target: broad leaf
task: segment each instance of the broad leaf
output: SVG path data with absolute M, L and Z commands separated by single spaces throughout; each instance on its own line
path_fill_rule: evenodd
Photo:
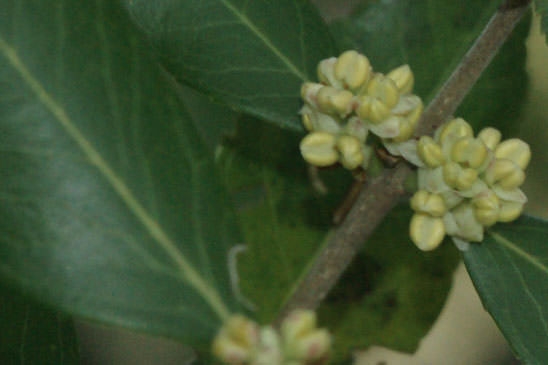
M 415 92 L 427 102 L 432 98 L 457 65 L 501 2 L 467 0 L 463 1 L 443 0 L 435 1 L 423 0 L 378 1 L 363 7 L 347 20 L 334 23 L 331 29 L 344 48 L 354 48 L 360 50 L 370 58 L 374 68 L 381 72 L 386 72 L 402 64 L 409 63 L 415 75 Z M 525 97 L 527 78 L 525 71 L 525 40 L 528 30 L 528 18 L 516 30 L 504 46 L 457 111 L 457 116 L 463 117 L 477 128 L 488 125 L 502 129 L 505 134 L 516 132 L 516 122 L 521 104 Z
M 37 297 L 77 315 L 177 338 L 192 344 L 205 344 L 236 305 L 229 282 L 227 249 L 240 240 L 232 212 L 216 180 L 213 164 L 189 115 L 184 110 L 173 85 L 148 53 L 148 49 L 123 9 L 114 1 L 78 2 L 69 1 L 41 2 L 26 0 L 5 0 L 0 13 L 0 214 L 0 277 L 23 287 Z
M 407 203 L 394 209 L 364 246 L 363 250 L 345 273 L 341 280 L 320 308 L 320 321 L 333 331 L 335 344 L 334 361 L 341 361 L 349 358 L 354 350 L 363 349 L 372 345 L 380 345 L 399 351 L 414 352 L 437 318 L 444 304 L 452 282 L 452 275 L 459 260 L 458 252 L 453 245 L 448 242 L 435 251 L 426 253 L 417 249 L 408 236 L 408 227 L 412 213 Z
M 496 225 L 481 244 L 473 245 L 464 254 L 465 264 L 485 307 L 493 317 L 514 350 L 518 358 L 525 364 L 548 364 L 548 222 L 530 217 L 523 217 L 514 223 Z
M 1 286 L 0 291 L 0 364 L 44 364 L 59 365 L 78 364 L 79 360 L 77 339 L 73 324 L 68 316 L 43 306 L 28 298 L 23 296 L 11 289 Z
M 297 113 L 302 103 L 299 96 L 301 83 L 310 78 L 314 78 L 318 61 L 336 53 L 327 29 L 307 0 L 280 0 L 276 1 L 258 0 L 125 0 L 126 5 L 134 20 L 149 37 L 163 64 L 178 80 L 188 84 L 236 108 L 274 122 L 283 127 L 302 130 Z
M 534 1 L 535 7 L 535 12 L 541 16 L 541 25 L 542 33 L 546 36 L 548 33 L 548 0 L 536 0 Z

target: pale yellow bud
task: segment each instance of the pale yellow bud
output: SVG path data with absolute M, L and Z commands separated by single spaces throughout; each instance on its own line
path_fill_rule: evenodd
M 331 345 L 331 337 L 328 331 L 324 329 L 319 329 L 313 331 L 306 335 L 300 338 L 289 346 L 287 353 L 289 358 L 292 358 L 301 360 L 303 364 L 311 364 L 321 360 L 326 359 L 329 353 Z
M 413 87 L 414 81 L 414 77 L 412 71 L 408 65 L 403 65 L 388 73 L 387 76 L 394 81 L 396 85 L 400 92 L 400 93 L 405 94 L 410 93 Z
M 515 189 L 523 183 L 525 179 L 525 172 L 515 163 L 508 159 L 495 159 L 488 167 L 485 173 L 485 181 L 492 186 L 497 184 L 504 189 L 509 190 Z
M 456 118 L 442 126 L 439 130 L 439 135 L 437 141 L 441 144 L 449 143 L 458 139 L 465 137 L 473 137 L 473 132 L 472 128 L 463 118 Z
M 410 122 L 410 121 L 405 118 L 401 118 L 400 120 L 399 127 L 399 134 L 395 137 L 393 139 L 394 142 L 399 143 L 408 140 L 413 135 L 414 131 L 414 127 Z
M 455 185 L 458 190 L 465 190 L 469 189 L 473 186 L 476 181 L 478 177 L 478 173 L 476 169 L 467 168 L 462 170 L 458 177 Z
M 510 222 L 516 219 L 520 216 L 522 212 L 524 207 L 524 203 L 505 201 L 501 201 L 501 207 L 498 219 L 499 222 Z
M 359 98 L 358 104 L 358 108 L 356 109 L 356 113 L 361 119 L 365 119 L 374 124 L 378 124 L 380 123 L 390 116 L 390 109 L 380 100 L 376 98 L 372 97 L 368 95 L 365 95 Z
M 317 107 L 317 96 L 320 89 L 324 87 L 322 84 L 307 82 L 306 82 L 302 84 L 301 89 L 301 96 L 303 100 L 304 101 L 309 104 L 315 107 Z
M 499 200 L 497 196 L 492 190 L 487 190 L 477 195 L 472 201 L 474 209 L 475 216 L 479 223 L 485 226 L 491 226 L 497 222 L 500 210 L 499 204 Z
M 470 167 L 476 169 L 480 167 L 485 161 L 488 156 L 488 152 L 487 148 L 484 143 L 480 140 L 469 137 L 465 137 L 456 141 L 453 146 L 451 153 L 451 157 L 453 161 L 457 162 L 466 167 Z
M 318 91 L 317 96 L 317 103 L 319 108 L 323 111 L 327 113 L 332 113 L 334 112 L 342 116 L 347 115 L 351 110 L 351 104 L 353 100 L 353 94 L 346 90 L 340 90 L 330 86 L 324 86 Z
M 371 96 L 376 98 L 380 100 L 391 110 L 398 102 L 399 98 L 399 92 L 397 87 L 393 80 L 378 73 L 377 72 L 369 83 L 367 89 L 367 93 Z
M 300 144 L 300 150 L 303 157 L 307 162 L 313 165 L 322 167 L 332 165 L 338 161 L 338 154 L 335 147 L 336 143 L 336 136 L 327 132 L 313 132 L 304 137 Z
M 215 338 L 212 347 L 212 353 L 225 364 L 236 365 L 240 365 L 246 363 L 251 357 L 251 351 L 249 348 L 245 348 L 237 344 L 226 337 L 219 337 L 219 336 Z
M 256 323 L 240 315 L 234 315 L 225 323 L 215 338 L 213 342 L 212 350 L 215 356 L 229 364 L 240 364 L 250 359 L 253 350 L 259 341 L 259 328 Z
M 473 206 L 469 203 L 463 203 L 452 210 L 452 215 L 455 221 L 457 231 L 455 235 L 459 237 L 469 241 L 480 242 L 483 240 L 484 231 L 484 227 L 477 219 L 474 210 Z
M 322 83 L 339 88 L 342 87 L 341 83 L 335 78 L 335 74 L 334 69 L 337 62 L 337 57 L 332 57 L 327 59 L 322 60 L 318 65 L 317 70 L 318 78 Z
M 302 336 L 312 331 L 316 328 L 316 315 L 314 311 L 306 310 L 302 310 L 298 309 L 291 312 L 282 322 L 280 331 L 284 341 L 293 341 Z
M 275 329 L 269 326 L 264 326 L 260 332 L 260 341 L 253 356 L 253 359 L 250 363 L 250 365 L 283 365 L 282 359 L 283 357 L 279 334 Z
M 363 157 L 361 145 L 358 139 L 354 137 L 350 136 L 342 136 L 338 138 L 336 145 L 340 153 L 341 158 L 340 159 L 341 164 L 347 169 L 352 170 L 356 168 L 361 165 L 363 161 Z
M 526 168 L 529 163 L 531 156 L 531 151 L 529 145 L 520 139 L 515 138 L 506 140 L 499 144 L 495 150 L 495 158 L 500 159 L 508 159 L 512 161 L 516 164 L 523 170 Z
M 424 106 L 422 102 L 419 98 L 419 102 L 414 110 L 407 115 L 407 118 L 410 123 L 413 127 L 414 129 L 417 125 L 419 120 L 422 115 L 423 110 Z
M 371 66 L 369 60 L 364 56 L 355 51 L 351 50 L 352 51 L 347 51 L 340 55 L 335 65 L 335 77 L 342 82 L 344 86 L 352 90 L 356 90 L 362 86 L 368 79 L 371 73 Z
M 430 168 L 435 168 L 443 164 L 445 161 L 441 148 L 430 136 L 424 136 L 419 139 L 417 146 L 417 152 L 422 161 Z
M 453 162 L 449 162 L 444 165 L 443 166 L 443 178 L 447 185 L 448 185 L 453 188 L 456 187 L 456 183 L 462 169 L 457 163 Z
M 490 150 L 494 150 L 499 143 L 501 139 L 501 133 L 500 131 L 496 129 L 491 127 L 486 127 L 488 128 L 484 128 L 478 135 L 477 138 L 481 140 Z
M 434 217 L 440 217 L 444 215 L 446 211 L 446 207 L 445 203 L 443 199 L 440 195 L 436 194 L 432 194 L 424 190 L 418 190 L 413 196 L 410 201 L 411 208 L 417 212 L 427 214 Z
M 436 218 L 425 214 L 417 213 L 412 216 L 410 227 L 410 234 L 411 238 L 415 244 L 420 250 L 427 251 L 433 250 L 441 244 L 445 235 L 445 227 L 442 218 Z
M 310 114 L 302 114 L 302 122 L 304 126 L 307 131 L 313 131 L 313 125 L 310 116 Z

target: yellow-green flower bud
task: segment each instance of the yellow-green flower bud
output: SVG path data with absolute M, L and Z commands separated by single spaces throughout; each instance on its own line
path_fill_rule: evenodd
M 446 207 L 445 203 L 443 199 L 440 195 L 436 194 L 432 194 L 424 190 L 418 190 L 413 196 L 410 201 L 411 208 L 419 213 L 427 214 L 434 217 L 440 217 L 444 215 L 446 211 Z
M 470 167 L 477 170 L 485 161 L 488 156 L 488 151 L 486 146 L 481 140 L 468 137 L 463 137 L 456 141 L 453 146 L 451 153 L 451 157 L 453 161 L 457 162 L 466 167 Z
M 317 107 L 317 96 L 320 89 L 324 87 L 322 84 L 314 83 L 310 82 L 306 82 L 302 84 L 301 89 L 301 96 L 304 101 L 309 104 L 315 107 Z
M 338 154 L 335 147 L 336 143 L 336 136 L 327 132 L 313 132 L 304 137 L 300 144 L 300 150 L 303 157 L 310 164 L 321 167 L 332 165 L 338 161 Z
M 443 167 L 443 177 L 446 184 L 453 188 L 460 190 L 466 190 L 472 187 L 472 186 L 476 181 L 478 177 L 478 173 L 477 170 L 469 168 L 463 168 L 458 164 L 454 162 L 448 162 Z
M 324 86 L 318 91 L 317 96 L 317 104 L 321 110 L 327 113 L 336 113 L 342 116 L 347 115 L 351 110 L 351 104 L 353 100 L 353 95 L 350 91 L 344 90 L 340 90 L 330 86 Z
M 485 173 L 485 181 L 492 186 L 496 184 L 504 189 L 509 190 L 515 189 L 523 183 L 525 179 L 525 172 L 515 163 L 508 159 L 495 159 L 488 167 Z
M 456 226 L 458 228 L 458 232 L 455 235 L 459 237 L 469 241 L 479 242 L 483 241 L 484 229 L 483 225 L 476 219 L 476 217 L 473 206 L 469 203 L 462 203 L 451 211 L 452 215 L 455 220 Z
M 487 190 L 477 195 L 472 201 L 474 209 L 475 216 L 478 222 L 485 226 L 490 226 L 496 223 L 498 219 L 500 210 L 499 201 L 498 197 L 492 190 Z
M 360 118 L 368 121 L 374 124 L 378 124 L 380 123 L 390 116 L 390 109 L 380 100 L 374 97 L 368 95 L 364 95 L 359 98 L 358 103 L 358 108 L 356 109 L 356 113 Z
M 306 363 L 310 363 L 317 361 L 326 357 L 331 345 L 331 339 L 329 333 L 325 330 L 316 328 L 316 316 L 315 312 L 307 310 L 295 310 L 289 314 L 287 318 L 282 322 L 280 330 L 284 347 L 284 352 L 286 356 L 286 360 L 300 360 Z
M 484 128 L 478 135 L 477 138 L 481 140 L 490 150 L 494 150 L 497 146 L 499 143 L 501 139 L 501 133 L 500 131 L 496 129 L 491 127 L 486 127 L 488 128 Z
M 439 136 L 435 139 L 441 144 L 450 143 L 464 137 L 473 137 L 473 132 L 472 128 L 463 118 L 456 118 L 442 126 L 439 130 Z
M 371 72 L 371 66 L 369 60 L 364 56 L 355 51 L 351 50 L 352 51 L 347 51 L 340 55 L 335 65 L 335 77 L 342 82 L 344 86 L 352 90 L 357 90 L 369 79 Z
M 442 218 L 434 217 L 425 214 L 417 213 L 413 215 L 410 224 L 410 235 L 412 240 L 419 249 L 423 251 L 429 251 L 434 249 L 440 245 L 445 235 L 445 227 Z
M 313 125 L 310 116 L 310 114 L 302 114 L 302 122 L 304 126 L 307 131 L 313 131 Z
M 218 333 L 213 342 L 212 350 L 215 356 L 228 364 L 240 364 L 250 360 L 254 349 L 259 341 L 259 326 L 255 323 L 243 316 L 239 315 L 234 315 L 226 322 Z
M 318 64 L 317 71 L 319 81 L 324 84 L 339 88 L 343 88 L 339 81 L 335 78 L 335 74 L 334 69 L 337 62 L 337 57 L 331 57 L 323 60 Z
M 529 163 L 531 156 L 531 151 L 529 145 L 520 139 L 515 138 L 513 139 L 509 139 L 504 141 L 497 146 L 495 150 L 495 158 L 500 159 L 508 159 L 517 164 L 523 171 Z
M 414 77 L 412 71 L 408 65 L 403 65 L 388 73 L 387 76 L 394 81 L 396 85 L 400 92 L 400 93 L 405 94 L 410 93 L 413 87 L 414 81 Z
M 520 216 L 522 212 L 524 207 L 524 203 L 507 201 L 501 201 L 501 205 L 500 212 L 498 218 L 498 222 L 510 222 L 516 219 Z
M 266 326 L 260 329 L 260 340 L 250 365 L 264 365 L 268 364 L 277 365 L 282 365 L 283 356 L 280 341 L 280 337 L 276 330 L 270 326 Z
M 351 171 L 361 165 L 363 161 L 363 157 L 361 145 L 358 139 L 352 136 L 342 136 L 337 139 L 336 145 L 340 153 L 340 161 L 343 166 Z
M 406 118 L 402 118 L 400 119 L 399 128 L 399 134 L 395 137 L 393 139 L 394 142 L 399 143 L 407 140 L 412 137 L 415 129 L 411 122 Z
M 441 148 L 430 136 L 424 136 L 419 139 L 417 147 L 417 152 L 422 161 L 430 168 L 435 168 L 443 164 L 445 161 Z
M 399 98 L 399 92 L 395 82 L 391 79 L 379 73 L 376 73 L 369 83 L 367 89 L 367 94 L 376 98 L 383 102 L 390 110 L 397 105 Z

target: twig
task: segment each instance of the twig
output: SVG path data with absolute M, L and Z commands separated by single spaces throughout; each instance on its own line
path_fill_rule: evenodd
M 409 165 L 400 162 L 395 168 L 387 170 L 373 181 L 362 191 L 344 222 L 336 230 L 319 253 L 308 271 L 281 310 L 275 322 L 277 325 L 292 310 L 297 308 L 316 309 L 326 296 L 363 245 L 386 215 L 394 206 L 404 192 L 402 184 L 411 171 Z M 529 7 L 530 0 L 507 0 L 496 12 L 458 66 L 429 105 L 422 116 L 417 135 L 430 134 L 451 115 L 452 115 L 514 28 Z

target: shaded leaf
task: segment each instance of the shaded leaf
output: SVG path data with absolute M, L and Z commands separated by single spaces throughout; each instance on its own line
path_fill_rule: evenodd
M 546 36 L 547 33 L 548 35 L 548 0 L 536 0 L 534 1 L 535 7 L 535 12 L 541 16 L 541 25 L 542 33 Z
M 9 0 L 3 2 L 0 14 L 0 130 L 0 277 L 23 287 L 34 296 L 80 316 L 172 337 L 197 345 L 206 344 L 235 304 L 229 282 L 226 256 L 228 248 L 240 240 L 231 208 L 216 180 L 212 160 L 204 147 L 192 120 L 181 105 L 174 88 L 148 53 L 148 48 L 117 1 L 94 2 Z
M 363 7 L 347 20 L 334 23 L 331 27 L 333 32 L 341 43 L 341 47 L 358 49 L 370 58 L 374 68 L 381 72 L 386 72 L 404 63 L 408 63 L 415 74 L 415 92 L 427 102 L 432 98 L 444 82 L 450 75 L 500 4 L 495 1 L 453 1 L 404 0 L 376 2 Z M 529 18 L 520 24 L 459 108 L 456 115 L 464 118 L 477 128 L 488 125 L 495 126 L 507 134 L 516 133 L 516 124 L 514 120 L 518 117 L 521 104 L 525 96 L 527 77 L 525 70 L 525 59 L 526 55 L 525 42 L 529 27 Z
M 459 254 L 452 244 L 445 244 L 435 251 L 427 252 L 419 251 L 409 238 L 408 227 L 412 212 L 406 204 L 397 207 L 391 212 L 364 246 L 363 250 L 345 273 L 341 280 L 320 307 L 320 321 L 334 333 L 334 361 L 341 361 L 350 357 L 354 350 L 361 350 L 372 345 L 381 345 L 398 351 L 415 352 L 421 339 L 425 336 L 440 313 L 451 286 L 453 272 L 459 261 Z
M 0 364 L 43 364 L 62 365 L 79 363 L 78 344 L 73 324 L 68 316 L 43 306 L 28 298 L 23 296 L 11 289 L 1 286 L 0 291 Z
M 149 37 L 163 64 L 178 80 L 188 84 L 238 109 L 291 129 L 302 130 L 297 113 L 302 103 L 300 99 L 300 86 L 305 79 L 315 78 L 316 66 L 319 60 L 334 55 L 334 47 L 327 29 L 308 1 L 298 0 L 280 0 L 275 2 L 264 0 L 158 0 L 152 2 L 148 0 L 125 0 L 126 5 L 135 21 Z
M 535 218 L 525 216 L 510 224 L 498 224 L 489 233 L 481 244 L 473 245 L 464 254 L 465 264 L 485 307 L 493 317 L 520 360 L 525 364 L 546 364 L 548 360 L 548 241 L 548 222 Z

